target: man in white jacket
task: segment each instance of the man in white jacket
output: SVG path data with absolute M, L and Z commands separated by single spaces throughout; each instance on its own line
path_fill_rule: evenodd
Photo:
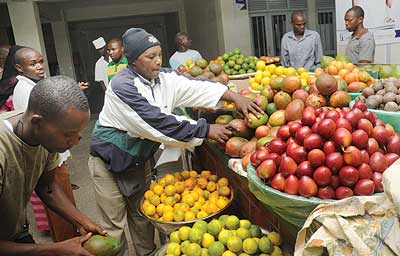
M 109 61 L 109 56 L 108 52 L 106 48 L 106 43 L 103 37 L 100 37 L 92 41 L 93 44 L 95 48 L 101 56 L 100 57 L 97 61 L 95 65 L 95 81 L 98 82 L 103 83 L 102 86 L 105 90 L 108 86 L 107 67 L 107 66 L 110 60 Z
M 89 169 L 94 180 L 96 197 L 102 216 L 101 223 L 110 235 L 122 240 L 122 255 L 132 255 L 134 249 L 137 255 L 152 255 L 155 249 L 154 240 L 154 229 L 148 221 L 138 214 L 137 204 L 150 183 L 151 167 L 149 161 L 162 142 L 166 145 L 184 148 L 198 146 L 207 138 L 223 143 L 227 140 L 231 132 L 229 125 L 208 124 L 204 118 L 194 121 L 172 114 L 172 110 L 177 107 L 215 107 L 221 99 L 234 102 L 238 110 L 247 117 L 249 112 L 259 115 L 263 110 L 253 101 L 229 90 L 223 84 L 207 81 L 194 80 L 181 75 L 174 70 L 161 68 L 162 60 L 162 53 L 160 42 L 154 36 L 139 28 L 131 28 L 124 33 L 123 37 L 124 53 L 128 60 L 129 66 L 118 72 L 110 83 L 110 87 L 106 92 L 104 105 L 94 129 L 93 133 L 89 163 Z M 127 242 L 130 235 L 135 249 L 129 247 Z

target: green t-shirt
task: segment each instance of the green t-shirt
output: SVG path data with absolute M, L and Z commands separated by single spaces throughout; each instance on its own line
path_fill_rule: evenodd
M 48 152 L 43 146 L 31 146 L 22 141 L 13 131 L 10 122 L 4 121 L 18 114 L 17 112 L 7 112 L 0 115 L 0 205 L 1 209 L 0 228 L 0 240 L 6 240 L 13 241 L 19 236 L 26 219 L 25 213 L 27 204 L 33 192 L 42 173 L 51 171 L 55 169 L 59 162 L 59 157 L 57 153 L 53 154 Z
M 117 73 L 121 70 L 125 68 L 128 64 L 128 61 L 126 57 L 124 56 L 122 56 L 118 63 L 117 63 L 113 61 L 112 60 L 109 64 L 108 62 L 107 71 L 108 81 L 110 82 L 111 80 L 115 75 Z

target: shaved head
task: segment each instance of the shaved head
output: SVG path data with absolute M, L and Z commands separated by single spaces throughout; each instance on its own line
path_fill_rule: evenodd
M 15 58 L 15 63 L 18 64 L 22 65 L 25 59 L 29 55 L 32 53 L 37 53 L 41 54 L 38 51 L 32 48 L 28 47 L 24 47 L 16 51 Z
M 351 8 L 346 11 L 346 15 L 348 13 L 352 13 L 354 17 L 360 17 L 364 18 L 364 10 L 359 6 L 355 6 Z

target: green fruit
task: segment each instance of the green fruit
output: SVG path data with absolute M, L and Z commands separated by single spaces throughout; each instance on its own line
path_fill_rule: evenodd
M 200 256 L 201 254 L 201 248 L 199 244 L 195 243 L 192 243 L 187 247 L 186 252 L 187 256 Z
M 246 74 L 246 70 L 242 69 L 240 69 L 238 73 L 241 74 Z
M 231 51 L 235 54 L 240 54 L 241 52 L 242 51 L 238 48 L 235 48 Z
M 254 62 L 250 62 L 249 64 L 249 68 L 253 70 L 257 69 L 256 68 L 256 66 Z
M 195 65 L 203 69 L 207 67 L 208 63 L 205 59 L 198 59 L 195 61 Z
M 167 245 L 167 250 L 166 248 L 167 254 L 168 254 L 176 256 L 179 256 L 181 254 L 181 250 L 180 245 L 179 243 L 171 242 Z
M 238 73 L 238 71 L 237 70 L 233 70 L 232 73 L 232 75 L 237 75 Z
M 219 75 L 222 71 L 222 68 L 220 64 L 213 63 L 208 66 L 210 71 L 215 75 Z
M 254 73 L 256 71 L 254 69 L 250 68 L 248 70 L 247 68 L 247 73 Z
M 221 115 L 217 117 L 215 121 L 216 124 L 227 124 L 232 120 L 234 119 L 232 115 Z M 209 226 L 212 221 L 207 225 Z
M 251 222 L 249 220 L 245 219 L 241 219 L 240 222 L 240 228 L 242 228 L 249 229 L 251 225 Z
M 204 232 L 201 230 L 196 228 L 192 228 L 189 236 L 189 240 L 193 243 L 201 244 Z
M 280 246 L 281 244 L 282 243 L 280 234 L 276 232 L 271 232 L 267 235 L 269 240 L 275 245 Z
M 184 241 L 189 239 L 189 235 L 190 235 L 191 228 L 187 226 L 184 226 L 180 227 L 178 231 L 179 233 L 179 237 L 181 241 Z
M 225 61 L 227 61 L 229 57 L 229 54 L 228 53 L 224 53 L 222 56 L 222 59 Z
M 235 62 L 236 61 L 231 60 L 230 59 L 227 63 L 228 66 L 232 68 L 236 65 Z
M 258 248 L 257 242 L 256 240 L 251 238 L 248 238 L 243 241 L 243 251 L 246 253 L 251 254 L 255 254 L 257 252 Z
M 231 234 L 229 230 L 222 230 L 218 235 L 218 240 L 224 245 L 226 245 L 229 238 Z
M 93 235 L 83 244 L 83 248 L 87 250 L 89 252 L 95 255 L 100 256 L 114 256 L 118 254 L 121 248 L 120 242 L 110 236 Z
M 173 242 L 177 243 L 181 243 L 181 241 L 179 237 L 179 231 L 175 231 L 171 233 L 170 236 L 170 241 Z
M 221 232 L 223 225 L 221 221 L 215 219 L 208 223 L 208 233 L 209 233 L 214 236 L 217 237 L 220 232 Z
M 241 240 L 245 240 L 246 238 L 250 238 L 250 233 L 248 229 L 244 228 L 240 228 L 236 230 L 237 235 Z
M 220 241 L 216 241 L 210 245 L 208 249 L 208 252 L 210 256 L 221 256 L 225 250 L 225 246 Z
M 181 243 L 181 249 L 182 253 L 186 254 L 186 250 L 191 243 L 189 240 L 187 240 Z
M 230 215 L 221 215 L 218 219 L 218 221 L 219 219 L 224 227 L 225 223 L 226 218 Z
M 207 226 L 208 226 L 207 222 L 203 220 L 198 220 L 200 221 L 196 221 L 193 226 L 193 229 L 201 229 L 199 230 L 203 231 L 203 233 L 207 232 Z
M 231 215 L 227 217 L 225 221 L 225 227 L 230 230 L 234 230 L 238 229 L 240 225 L 240 221 L 238 217 L 234 215 Z
M 233 70 L 239 71 L 241 68 L 241 66 L 237 64 L 235 64 L 233 68 L 235 69 Z
M 197 66 L 193 66 L 189 71 L 192 76 L 195 77 L 196 77 L 204 73 L 203 69 L 201 67 Z
M 236 64 L 241 65 L 245 62 L 244 61 L 242 58 L 239 58 L 236 60 Z
M 261 252 L 266 253 L 271 253 L 273 249 L 273 245 L 271 241 L 265 236 L 262 236 L 258 242 L 258 246 Z
M 260 227 L 257 225 L 252 224 L 249 229 L 251 237 L 259 237 L 257 238 L 261 237 L 262 233 Z
M 208 249 L 206 248 L 202 248 L 201 251 L 201 256 L 209 256 Z
M 248 122 L 247 125 L 250 128 L 257 128 L 258 126 L 266 124 L 268 121 L 268 115 L 266 114 L 260 114 L 260 118 L 256 117 L 253 113 L 249 113 L 249 118 L 252 120 Z
M 341 61 L 346 63 L 350 63 L 351 62 L 350 58 L 346 55 L 340 55 L 340 54 L 336 56 L 336 61 Z
M 227 248 L 231 251 L 237 253 L 235 252 L 240 252 L 242 249 L 242 239 L 236 236 L 231 236 L 233 237 L 229 237 L 227 241 Z
M 278 246 L 274 246 L 273 249 L 273 250 L 270 254 L 270 256 L 281 256 L 283 255 L 282 251 Z

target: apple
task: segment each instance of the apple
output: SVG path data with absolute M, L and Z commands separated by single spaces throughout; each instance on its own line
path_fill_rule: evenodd
M 343 166 L 339 171 L 339 178 L 342 185 L 348 186 L 350 187 L 355 185 L 359 178 L 359 174 L 357 169 L 352 166 Z
M 282 139 L 283 140 L 287 140 L 291 135 L 289 130 L 289 126 L 288 125 L 284 125 L 280 127 L 279 128 L 277 132 L 277 137 Z
M 358 121 L 355 113 L 354 111 L 355 110 L 351 111 L 345 114 L 344 118 L 348 121 L 349 121 L 349 122 L 352 127 L 355 127 L 356 126 Z
M 290 175 L 286 178 L 285 182 L 284 187 L 285 194 L 286 193 L 294 195 L 298 195 L 299 181 L 299 180 L 296 176 L 292 175 Z
M 358 148 L 361 149 L 366 149 L 368 145 L 368 140 L 369 138 L 367 132 L 363 131 L 365 130 L 357 129 L 359 130 L 355 130 L 352 134 L 352 144 Z
M 341 186 L 337 188 L 336 187 L 335 195 L 336 199 L 342 199 L 347 198 L 353 196 L 353 190 L 350 188 L 345 186 Z
M 267 159 L 267 158 L 269 154 L 269 150 L 264 147 L 262 147 L 260 148 L 250 156 L 250 162 L 251 162 L 253 166 L 257 167 L 262 162 Z
M 333 174 L 337 174 L 338 172 L 342 167 L 344 163 L 343 156 L 338 152 L 334 152 L 332 153 L 327 155 L 325 163 L 328 168 L 330 169 Z
M 300 164 L 302 162 L 307 160 L 308 153 L 306 149 L 302 146 L 299 146 L 295 148 L 290 156 L 294 159 L 296 163 Z
M 366 119 L 368 119 L 372 124 L 373 125 L 377 124 L 375 122 L 378 118 L 376 114 L 375 113 L 370 111 L 366 111 L 364 114 Z
M 281 173 L 277 173 L 272 179 L 270 185 L 272 187 L 280 191 L 284 191 L 285 179 Z
M 340 184 L 340 180 L 338 176 L 336 175 L 332 175 L 331 182 L 330 186 L 331 185 L 335 190 Z
M 334 199 L 335 197 L 335 192 L 332 186 L 327 186 L 319 188 L 317 196 L 318 197 L 322 199 Z
M 363 196 L 368 196 L 373 194 L 375 189 L 375 186 L 374 181 L 373 181 L 369 179 L 360 179 L 357 183 L 354 188 L 354 192 L 356 195 Z
M 258 126 L 255 131 L 255 137 L 258 139 L 268 136 L 268 134 L 270 130 L 270 128 L 269 127 L 265 125 L 260 125 L 262 126 Z
M 369 165 L 370 165 L 373 171 L 382 173 L 387 169 L 388 165 L 388 163 L 386 157 L 380 152 L 374 152 L 370 157 Z
M 368 111 L 367 110 L 367 106 L 364 102 L 358 101 L 356 101 L 352 108 L 354 110 L 356 108 L 357 108 L 362 112 Z
M 389 138 L 391 136 L 393 136 L 395 135 L 395 131 L 393 126 L 391 124 L 387 123 L 385 125 L 386 130 L 387 130 Z
M 269 153 L 266 159 L 270 159 L 274 161 L 277 167 L 277 169 L 280 165 L 281 160 L 281 156 L 276 153 Z
M 344 148 L 350 145 L 351 145 L 352 139 L 352 135 L 350 131 L 344 128 L 338 128 L 335 132 L 333 136 L 335 143 L 340 147 Z
M 334 133 L 336 129 L 336 125 L 334 121 L 335 120 L 329 119 L 325 119 L 320 122 L 318 127 L 318 131 L 321 136 L 325 138 L 331 138 Z
M 361 164 L 361 152 L 357 147 L 353 146 L 349 146 L 345 148 L 343 155 L 343 159 L 346 165 L 357 167 Z
M 363 163 L 358 167 L 359 177 L 359 179 L 372 179 L 373 177 L 373 172 L 369 164 Z
M 372 131 L 372 137 L 375 138 L 377 142 L 381 145 L 386 145 L 388 141 L 389 135 L 387 131 L 384 126 L 375 126 Z
M 344 128 L 348 130 L 350 132 L 352 132 L 352 128 L 351 124 L 347 119 L 343 118 L 339 118 L 336 122 L 336 126 L 337 130 L 339 128 Z
M 296 169 L 296 174 L 300 179 L 303 176 L 307 176 L 311 177 L 312 175 L 313 170 L 310 162 L 308 161 L 304 161 L 299 164 L 297 170 Z
M 288 142 L 286 143 L 287 147 L 286 150 L 286 154 L 291 157 L 292 157 L 294 150 L 298 147 L 300 146 L 293 140 L 294 141 Z
M 307 137 L 304 140 L 303 144 L 306 149 L 309 150 L 320 148 L 321 148 L 322 144 L 322 137 L 318 134 L 315 133 L 311 134 Z
M 396 134 L 397 135 L 392 136 L 388 138 L 387 147 L 387 152 L 390 153 L 400 154 L 400 136 Z
M 290 133 L 292 137 L 293 136 L 294 137 L 298 129 L 299 129 L 303 126 L 298 122 L 293 121 L 293 123 L 289 124 L 288 123 Z
M 321 121 L 322 120 L 317 120 L 313 125 L 311 128 L 312 132 L 314 133 L 318 133 L 318 127 Z
M 359 129 L 364 130 L 367 134 L 369 136 L 372 134 L 373 126 L 371 122 L 367 119 L 365 118 L 363 118 L 359 120 L 357 124 L 357 129 Z
M 369 162 L 369 155 L 367 151 L 366 150 L 362 150 L 360 151 L 361 153 L 361 163 L 365 163 L 368 164 Z
M 276 165 L 274 161 L 270 159 L 268 159 L 264 161 L 257 167 L 256 172 L 257 170 L 257 176 L 262 179 L 267 179 L 273 177 L 275 174 L 277 169 Z
M 375 138 L 369 138 L 368 140 L 367 147 L 367 151 L 370 157 L 373 153 L 374 153 L 378 151 L 379 147 L 379 145 Z
M 325 119 L 331 119 L 336 122 L 340 117 L 340 115 L 338 111 L 334 110 L 329 110 L 325 115 Z
M 374 172 L 373 174 L 373 178 L 372 180 L 374 181 L 375 187 L 375 192 L 383 192 L 384 190 L 382 180 L 382 173 L 378 172 Z
M 294 160 L 294 159 L 288 156 L 283 156 L 279 167 L 279 172 L 285 177 L 287 177 L 296 173 L 297 168 L 297 164 Z
M 334 142 L 332 141 L 326 141 L 323 145 L 322 150 L 324 151 L 325 155 L 328 155 L 332 153 L 336 152 L 336 146 Z
M 307 197 L 311 197 L 317 195 L 318 192 L 318 188 L 314 180 L 311 178 L 307 176 L 302 176 L 299 182 L 298 191 L 298 193 L 302 196 Z
M 315 122 L 316 120 L 316 114 L 314 109 L 312 108 L 308 108 L 308 107 L 303 110 L 301 121 L 302 123 L 302 125 L 311 127 Z
M 320 166 L 315 170 L 313 174 L 313 178 L 318 185 L 319 186 L 326 186 L 330 184 L 331 182 L 332 174 L 330 170 L 330 169 L 325 166 Z
M 386 155 L 385 153 L 385 157 L 387 161 L 388 167 L 394 163 L 397 159 L 399 159 L 400 156 L 398 154 L 392 153 L 387 153 Z
M 302 126 L 304 127 L 299 128 L 296 133 L 295 137 L 298 142 L 302 145 L 303 145 L 304 141 L 304 139 L 313 133 L 310 127 L 306 126 Z
M 325 162 L 326 157 L 323 151 L 319 149 L 312 149 L 308 154 L 307 158 L 309 162 L 310 162 L 313 167 L 322 166 Z
M 380 119 L 376 119 L 375 122 L 375 126 L 380 126 L 385 127 L 385 123 Z
M 272 154 L 273 153 L 281 154 L 286 151 L 286 142 L 281 139 L 277 138 L 269 142 L 268 147 L 268 148 Z

